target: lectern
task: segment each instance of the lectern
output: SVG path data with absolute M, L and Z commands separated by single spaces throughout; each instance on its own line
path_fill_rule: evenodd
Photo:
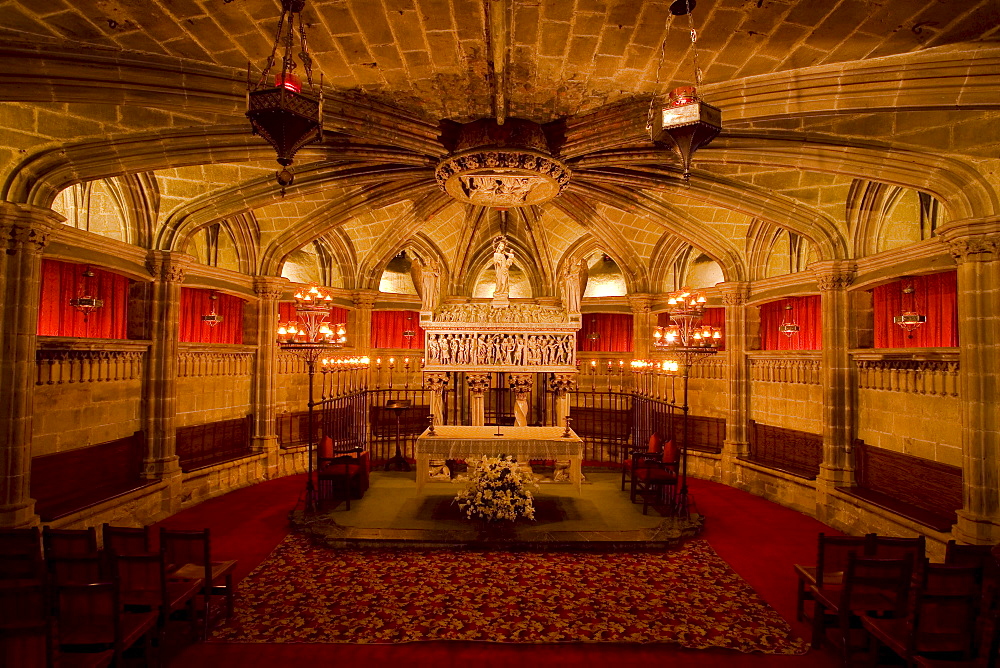
M 410 465 L 401 452 L 400 441 L 401 443 L 401 417 L 403 412 L 411 406 L 411 400 L 391 400 L 386 402 L 385 408 L 391 411 L 395 416 L 395 455 L 387 461 L 385 465 L 384 470 L 388 471 L 393 470 L 409 472 L 411 470 Z

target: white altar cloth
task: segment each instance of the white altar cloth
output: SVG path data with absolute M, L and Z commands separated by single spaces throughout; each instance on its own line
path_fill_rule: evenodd
M 529 459 L 570 460 L 570 480 L 581 492 L 583 440 L 571 430 L 569 437 L 564 437 L 565 429 L 561 427 L 526 427 L 504 426 L 499 428 L 501 436 L 496 435 L 498 430 L 497 426 L 471 426 L 441 425 L 435 427 L 435 435 L 429 435 L 427 430 L 417 438 L 414 450 L 416 462 L 416 480 L 418 493 L 428 479 L 429 459 L 471 459 L 486 456 L 510 455 L 526 463 Z

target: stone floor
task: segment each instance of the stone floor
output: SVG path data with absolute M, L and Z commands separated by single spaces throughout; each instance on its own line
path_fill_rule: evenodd
M 697 516 L 685 521 L 661 516 L 651 509 L 648 515 L 642 515 L 642 507 L 629 501 L 628 493 L 620 490 L 620 475 L 615 471 L 587 471 L 587 481 L 579 495 L 571 484 L 543 483 L 534 490 L 536 519 L 501 528 L 487 527 L 466 517 L 452 500 L 463 484 L 443 482 L 426 484 L 422 492 L 417 492 L 413 472 L 372 472 L 370 488 L 362 499 L 352 501 L 350 511 L 342 501 L 314 516 L 298 512 L 292 514 L 293 527 L 334 546 L 399 546 L 422 547 L 467 545 L 473 548 L 499 546 L 505 549 L 664 549 L 697 532 L 703 520 Z

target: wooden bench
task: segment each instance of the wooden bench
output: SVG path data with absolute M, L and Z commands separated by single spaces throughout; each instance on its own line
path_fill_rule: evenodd
M 36 510 L 43 522 L 53 521 L 102 502 L 154 483 L 142 478 L 143 464 L 146 447 L 143 431 L 130 436 L 97 445 L 32 458 L 30 485 L 31 495 L 36 501 Z
M 941 532 L 949 532 L 957 520 L 956 511 L 962 508 L 962 472 L 961 468 L 869 445 L 859 440 L 855 442 L 855 485 L 837 489 L 849 495 Z
M 251 455 L 251 415 L 245 417 L 177 428 L 176 449 L 182 470 L 186 472 Z
M 818 476 L 822 457 L 822 435 L 757 423 L 751 419 L 749 423 L 749 455 L 740 459 L 755 464 L 787 473 L 799 477 L 813 480 Z

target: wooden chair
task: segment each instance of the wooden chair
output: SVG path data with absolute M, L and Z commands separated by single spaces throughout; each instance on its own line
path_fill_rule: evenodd
M 153 612 L 135 613 L 125 612 L 118 595 L 117 583 L 100 583 L 59 586 L 56 591 L 59 647 L 66 655 L 90 651 L 103 652 L 109 649 L 113 652 L 115 665 L 121 666 L 124 653 L 141 639 L 145 639 L 145 655 L 147 665 L 154 660 L 152 636 L 156 629 L 157 615 Z
M 89 556 L 61 557 L 48 559 L 46 563 L 49 570 L 51 581 L 55 586 L 74 584 L 87 584 L 105 582 L 109 580 L 105 563 L 102 557 L 97 555 Z
M 205 629 L 207 634 L 209 623 L 210 597 L 214 595 L 224 595 L 226 599 L 226 618 L 232 617 L 235 589 L 233 578 L 237 560 L 213 561 L 211 557 L 209 530 L 173 530 L 162 528 L 160 535 L 160 543 L 167 569 L 168 579 L 199 580 L 203 582 L 202 590 L 205 604 Z
M 346 500 L 346 509 L 350 510 L 351 499 L 362 497 L 367 488 L 368 473 L 366 452 L 360 446 L 356 446 L 349 452 L 337 451 L 334 447 L 334 441 L 328 437 L 324 437 L 320 445 L 317 462 L 317 480 L 320 501 L 342 498 Z
M 917 656 L 913 663 L 920 668 L 997 668 L 1000 664 L 1000 617 L 994 609 L 983 619 L 984 623 L 978 625 L 975 641 L 976 641 L 975 656 L 967 660 L 954 660 Z
M 47 560 L 57 558 L 94 556 L 99 554 L 96 528 L 92 527 L 78 530 L 70 529 L 55 529 L 47 526 L 43 529 L 42 538 L 44 555 Z
M 817 649 L 823 645 L 828 625 L 839 630 L 834 642 L 842 649 L 845 665 L 851 665 L 851 654 L 854 648 L 851 642 L 851 629 L 860 627 L 860 615 L 867 613 L 896 618 L 906 616 L 909 590 L 912 582 L 913 562 L 910 556 L 898 559 L 884 559 L 860 558 L 850 553 L 842 585 L 832 587 L 810 586 L 815 606 L 813 621 L 812 648 Z
M 676 499 L 680 453 L 673 440 L 664 444 L 662 454 L 653 452 L 634 452 L 631 477 L 630 500 L 635 503 L 637 497 L 641 497 L 643 504 L 643 514 L 647 514 L 648 507 L 655 504 L 662 508 L 673 509 Z
M 632 473 L 634 464 L 633 454 L 646 452 L 644 453 L 662 454 L 663 448 L 663 438 L 658 432 L 654 432 L 650 437 L 645 450 L 640 447 L 622 450 L 621 473 L 621 491 L 625 491 L 627 483 L 631 488 Z
M 153 533 L 151 527 L 147 526 L 139 528 L 131 527 L 116 527 L 105 523 L 102 528 L 102 533 L 104 549 L 110 554 L 121 556 L 132 556 L 153 554 L 157 551 L 153 543 Z
M 848 536 L 828 536 L 821 532 L 818 536 L 816 566 L 793 565 L 798 581 L 797 587 L 796 618 L 800 621 L 806 621 L 805 602 L 813 600 L 810 589 L 814 585 L 824 587 L 841 585 L 850 553 L 862 556 L 870 556 L 873 549 L 873 533 L 862 537 Z
M 42 554 L 40 531 L 37 526 L 29 529 L 0 529 L 0 581 L 7 580 L 22 580 L 39 582 L 45 580 L 46 572 Z
M 113 571 L 118 582 L 121 600 L 126 610 L 141 611 L 156 611 L 158 615 L 158 623 L 161 639 L 165 634 L 169 619 L 174 612 L 186 608 L 192 632 L 197 638 L 197 620 L 195 608 L 195 599 L 202 590 L 204 581 L 199 579 L 183 579 L 167 580 L 166 569 L 162 553 L 140 555 L 114 555 L 111 559 Z
M 873 639 L 870 650 L 872 662 L 876 662 L 880 645 L 884 645 L 912 666 L 919 654 L 952 654 L 953 658 L 970 659 L 973 655 L 976 621 L 981 594 L 982 571 L 979 567 L 924 564 L 921 584 L 916 590 L 912 612 L 908 617 L 887 619 L 875 618 L 868 615 L 862 616 L 862 623 Z

